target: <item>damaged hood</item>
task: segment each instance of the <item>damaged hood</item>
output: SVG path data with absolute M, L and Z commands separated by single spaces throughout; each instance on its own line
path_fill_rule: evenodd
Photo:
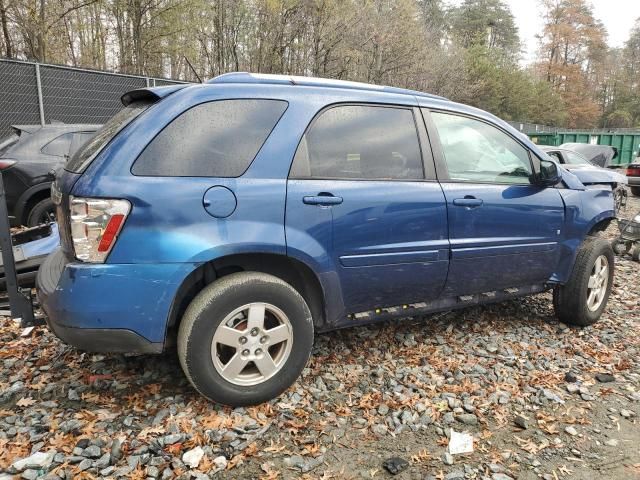
M 627 177 L 613 170 L 597 167 L 581 166 L 579 167 L 573 166 L 568 169 L 566 165 L 562 165 L 564 171 L 576 177 L 583 185 L 602 184 L 628 184 Z

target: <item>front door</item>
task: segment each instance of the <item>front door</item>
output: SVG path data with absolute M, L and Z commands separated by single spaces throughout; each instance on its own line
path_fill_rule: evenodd
M 488 292 L 503 288 L 527 286 L 546 282 L 553 273 L 559 251 L 558 245 L 564 220 L 564 205 L 558 190 L 535 185 L 532 164 L 528 149 L 504 131 L 480 119 L 436 111 L 424 113 L 435 138 L 438 172 L 447 202 L 451 260 L 444 296 L 450 296 Z
M 354 313 L 380 307 L 388 307 L 438 298 L 445 283 L 448 265 L 448 247 L 445 199 L 441 188 L 431 173 L 425 177 L 421 151 L 429 152 L 427 159 L 433 169 L 429 146 L 419 142 L 418 129 L 419 111 L 409 107 L 358 105 L 338 105 L 325 110 L 313 121 L 301 142 L 295 157 L 287 187 L 286 226 L 287 248 L 290 255 L 299 257 L 310 254 L 323 273 L 325 282 L 334 286 L 331 291 L 341 293 L 345 313 Z

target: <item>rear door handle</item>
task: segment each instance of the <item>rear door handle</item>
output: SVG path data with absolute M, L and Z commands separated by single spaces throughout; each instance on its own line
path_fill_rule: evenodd
M 335 196 L 331 194 L 322 194 L 322 193 L 315 196 L 303 196 L 303 203 L 309 205 L 313 205 L 328 206 L 341 204 L 343 201 L 342 197 Z
M 452 203 L 456 206 L 460 206 L 470 208 L 475 208 L 480 207 L 483 203 L 483 199 L 478 199 L 474 197 L 468 196 L 469 197 L 454 199 Z

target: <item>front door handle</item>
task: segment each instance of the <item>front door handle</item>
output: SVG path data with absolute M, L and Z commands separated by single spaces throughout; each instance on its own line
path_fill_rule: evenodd
M 323 192 L 315 196 L 303 196 L 303 203 L 309 205 L 313 205 L 328 206 L 341 204 L 343 201 L 342 197 L 335 196 L 332 194 Z
M 453 204 L 456 206 L 460 206 L 470 208 L 475 208 L 479 207 L 483 204 L 483 200 L 470 196 L 466 196 L 463 198 L 453 199 Z

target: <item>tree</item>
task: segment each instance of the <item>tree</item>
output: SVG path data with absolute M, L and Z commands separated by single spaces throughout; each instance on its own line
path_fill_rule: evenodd
M 425 91 L 483 108 L 507 119 L 582 127 L 600 125 L 640 124 L 640 22 L 623 49 L 607 49 L 605 29 L 594 17 L 587 0 L 544 0 L 545 27 L 540 37 L 540 54 L 534 69 L 520 67 L 520 44 L 513 16 L 503 0 L 460 0 L 453 8 L 446 0 L 0 0 L 0 53 L 4 56 L 153 76 L 165 76 L 189 80 L 212 77 L 232 70 L 317 76 L 385 84 Z
M 539 68 L 552 88 L 561 95 L 568 111 L 568 127 L 591 127 L 597 124 L 600 112 L 595 100 L 595 80 L 601 70 L 606 51 L 606 32 L 602 24 L 594 18 L 591 6 L 584 0 L 543 0 L 545 24 L 540 40 L 540 57 Z
M 507 6 L 500 0 L 465 0 L 460 6 L 452 8 L 449 12 L 451 37 L 464 48 L 469 48 L 475 45 L 479 45 L 500 50 L 502 55 L 515 59 L 519 54 L 520 42 L 513 15 Z

